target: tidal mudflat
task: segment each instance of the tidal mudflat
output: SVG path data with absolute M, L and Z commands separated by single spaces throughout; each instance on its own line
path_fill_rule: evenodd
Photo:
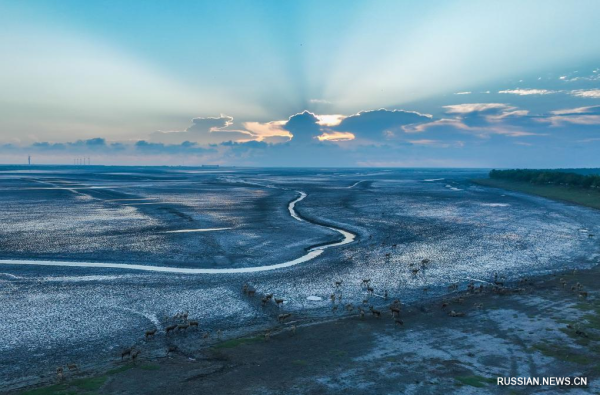
M 426 169 L 224 169 L 208 171 L 182 168 L 53 167 L 23 172 L 23 168 L 5 166 L 0 171 L 0 387 L 7 390 L 56 379 L 56 367 L 77 363 L 79 374 L 108 369 L 120 361 L 122 351 L 131 347 L 142 350 L 145 359 L 164 357 L 170 347 L 181 355 L 221 342 L 268 330 L 356 315 L 360 305 L 386 306 L 395 298 L 408 305 L 443 296 L 453 284 L 462 289 L 471 282 L 486 285 L 499 277 L 505 284 L 516 283 L 524 276 L 533 277 L 575 268 L 590 268 L 598 263 L 600 251 L 595 234 L 600 236 L 600 211 L 473 184 L 468 180 L 483 177 L 487 171 Z M 182 312 L 200 325 L 165 335 L 176 314 Z M 283 323 L 278 319 L 283 313 L 292 315 Z M 145 332 L 156 329 L 156 334 L 146 339 Z M 260 300 L 267 294 L 275 295 L 265 303 Z M 241 291 L 246 283 L 253 296 Z

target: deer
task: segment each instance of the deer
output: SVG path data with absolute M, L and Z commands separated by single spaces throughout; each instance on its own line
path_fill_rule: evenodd
M 296 325 L 292 325 L 290 329 L 290 333 L 291 335 L 295 335 L 296 331 Z
M 135 364 L 135 362 L 141 352 L 140 350 L 137 350 L 131 354 L 131 358 L 134 364 Z
M 222 336 L 222 332 L 219 328 L 219 330 L 217 330 L 217 339 L 220 340 Z
M 210 336 L 210 332 L 206 331 L 203 335 L 203 337 L 202 335 L 203 339 L 208 339 Z
M 422 265 L 426 265 L 426 264 L 430 263 L 430 260 L 426 258 L 424 259 L 422 259 L 421 262 Z
M 451 317 L 464 317 L 466 314 L 463 312 L 457 312 L 453 310 L 452 309 L 448 315 Z
M 70 363 L 72 364 L 68 364 L 67 367 L 69 370 L 70 371 L 76 371 L 78 370 L 78 366 L 76 364 Z
M 373 288 L 369 286 L 368 288 L 367 286 L 367 292 L 372 295 L 373 293 L 374 295 L 374 288 Z
M 335 313 L 337 312 L 338 308 L 338 306 L 337 305 L 333 305 L 332 308 L 332 312 Z
M 338 288 L 342 286 L 343 280 L 339 280 L 341 281 L 335 281 L 335 287 Z
M 354 306 L 353 305 L 349 303 L 348 305 L 347 303 L 345 307 L 347 311 L 352 311 L 354 310 Z
M 245 294 L 247 294 L 249 287 L 247 283 L 243 284 L 242 288 L 242 292 Z
M 370 310 L 373 316 L 378 317 L 376 318 L 380 318 L 381 316 L 381 312 L 377 310 L 374 309 L 373 306 L 370 306 Z
M 177 325 L 177 330 L 179 331 L 183 330 L 186 331 L 190 326 L 190 324 L 188 323 L 184 323 L 186 324 L 181 324 Z
M 420 270 L 421 269 L 415 268 L 411 270 L 412 274 L 416 276 Z
M 362 285 L 365 286 L 367 286 L 370 282 L 372 280 L 368 279 L 363 279 L 362 281 Z
M 265 297 L 264 296 L 261 300 L 261 304 L 263 307 L 266 306 L 266 305 L 269 300 L 270 299 L 268 299 Z
M 358 309 L 360 314 L 360 318 L 363 319 L 364 319 L 365 315 L 365 314 L 364 310 L 360 307 Z
M 176 352 L 178 350 L 177 346 L 169 346 L 167 350 L 166 356 L 167 356 L 172 352 Z
M 425 287 L 422 289 L 425 294 L 427 294 L 429 290 L 429 287 Z
M 173 324 L 173 325 L 168 326 L 164 329 L 166 330 L 166 335 L 170 334 L 168 333 L 172 331 L 173 331 L 177 328 L 177 324 Z
M 148 338 L 152 337 L 156 334 L 157 330 L 158 329 L 152 329 L 154 330 L 149 330 L 145 331 L 145 339 L 148 340 Z
M 256 294 L 256 290 L 254 289 L 249 289 L 247 292 L 248 296 L 254 296 Z
M 581 298 L 585 298 L 584 299 L 588 297 L 588 293 L 587 291 L 583 291 L 579 293 L 579 297 Z
M 335 294 L 331 294 L 330 296 L 330 300 L 333 302 L 335 302 L 336 298 L 336 295 Z
M 282 322 L 289 318 L 292 315 L 289 313 L 285 313 L 287 314 L 282 314 L 278 315 L 278 321 L 281 322 Z
M 384 300 L 387 300 L 388 298 L 388 292 L 386 289 L 384 292 Z
M 397 318 L 395 320 L 395 324 L 400 325 L 398 326 L 403 326 L 404 324 L 404 323 L 401 319 Z
M 390 306 L 390 309 L 392 317 L 397 315 L 398 317 L 400 314 L 400 308 L 392 306 Z
M 125 356 L 130 356 L 131 358 L 132 348 L 128 348 L 128 349 L 123 350 L 121 354 L 121 360 L 123 360 Z
M 198 321 L 194 321 L 190 320 L 188 323 L 189 327 L 194 327 L 198 328 L 199 327 L 199 323 Z
M 276 297 L 275 302 L 278 307 L 279 307 L 284 303 L 284 299 L 277 299 Z
M 57 377 L 58 381 L 62 381 L 64 377 L 63 376 L 63 367 L 61 366 L 62 367 L 58 367 L 56 371 L 57 373 Z
M 273 298 L 273 293 L 269 293 L 271 294 L 266 294 L 265 297 L 265 299 L 270 300 Z

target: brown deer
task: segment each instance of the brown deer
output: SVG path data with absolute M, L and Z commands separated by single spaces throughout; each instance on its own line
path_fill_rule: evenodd
M 254 296 L 256 294 L 256 290 L 254 289 L 249 289 L 247 292 L 248 296 Z
M 210 336 L 210 331 L 209 333 L 208 331 L 203 334 L 203 339 L 208 339 Z
M 425 258 L 426 259 L 422 259 L 421 264 L 424 265 L 428 264 L 430 261 L 429 259 Z
M 381 316 L 381 312 L 377 310 L 374 309 L 373 306 L 370 306 L 370 310 L 373 316 L 378 317 L 376 318 L 380 318 Z
M 587 298 L 588 296 L 588 292 L 586 291 L 582 291 L 584 292 L 580 292 L 579 295 L 580 298 Z
M 335 287 L 339 288 L 340 287 L 342 286 L 343 280 L 339 280 L 341 281 L 335 281 Z
M 392 306 L 390 306 L 391 315 L 394 316 L 399 316 L 401 311 L 400 308 Z
M 335 294 L 331 294 L 330 297 L 331 301 L 334 302 L 335 302 L 336 298 L 336 295 Z
M 400 325 L 398 326 L 403 326 L 404 324 L 404 323 L 401 319 L 397 318 L 395 320 L 395 324 Z
M 246 284 L 243 284 L 242 288 L 242 292 L 245 294 L 247 294 L 249 288 L 248 284 L 244 283 Z
M 273 294 L 271 293 L 272 294 L 267 294 L 265 295 L 265 299 L 270 300 L 273 298 Z
M 368 288 L 367 286 L 367 292 L 372 295 L 373 293 L 374 295 L 374 288 L 373 288 L 369 286 Z
M 158 329 L 153 329 L 155 330 L 149 330 L 145 331 L 145 338 L 147 341 L 149 337 L 153 337 L 156 334 L 157 330 Z
M 414 269 L 411 270 L 411 271 L 413 275 L 417 275 L 420 269 L 416 268 Z
M 363 309 L 359 307 L 360 318 L 363 319 L 365 317 L 365 313 Z
M 186 324 L 181 324 L 177 325 L 177 330 L 179 331 L 183 330 L 186 331 L 190 326 L 190 324 L 188 323 L 184 323 Z
M 463 312 L 457 312 L 453 310 L 452 309 L 448 315 L 451 317 L 464 317 L 466 314 Z
M 167 350 L 166 356 L 167 356 L 171 353 L 174 352 L 176 352 L 178 348 L 176 347 L 178 346 L 169 346 Z
M 130 348 L 123 350 L 121 354 L 121 359 L 123 360 L 125 356 L 127 356 L 131 357 L 132 349 L 133 348 Z
M 279 314 L 278 317 L 278 321 L 281 322 L 282 322 L 289 318 L 292 315 L 289 313 L 285 313 L 287 314 Z
M 262 306 L 266 306 L 266 305 L 269 300 L 270 299 L 268 299 L 265 297 L 264 296 L 261 300 L 261 304 Z
M 131 354 L 131 358 L 134 364 L 135 364 L 135 362 L 141 352 L 142 351 L 137 350 Z
M 275 302 L 278 307 L 279 307 L 284 303 L 284 299 L 277 299 L 276 297 Z
M 62 367 L 58 367 L 56 371 L 57 373 L 57 377 L 58 381 L 62 381 L 64 377 L 63 374 L 63 367 L 61 366 Z
M 199 326 L 199 322 L 197 321 L 189 321 L 188 324 L 190 328 L 193 327 L 194 327 L 198 328 Z
M 173 324 L 173 325 L 168 326 L 165 328 L 167 336 L 169 333 L 169 332 L 173 331 L 177 328 L 177 324 Z
M 69 370 L 70 371 L 76 371 L 78 370 L 78 366 L 75 364 L 68 364 L 67 367 Z

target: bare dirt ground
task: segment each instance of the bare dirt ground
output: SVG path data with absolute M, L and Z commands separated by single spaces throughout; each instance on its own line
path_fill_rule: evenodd
M 498 292 L 488 286 L 483 293 L 458 291 L 443 299 L 420 305 L 402 306 L 400 318 L 404 325 L 398 324 L 387 307 L 380 307 L 381 317 L 376 319 L 365 306 L 365 318 L 358 315 L 317 323 L 290 322 L 272 329 L 268 338 L 263 331 L 250 337 L 218 341 L 208 348 L 199 346 L 196 351 L 176 350 L 163 357 L 144 356 L 143 350 L 136 360 L 115 361 L 113 369 L 107 372 L 65 372 L 62 380 L 50 386 L 27 390 L 25 394 L 170 394 L 178 393 L 217 394 L 406 394 L 545 393 L 600 394 L 600 267 L 589 270 L 559 274 L 511 285 Z M 496 377 L 567 377 L 584 376 L 588 378 L 588 387 L 496 386 Z M 465 313 L 465 317 L 452 317 L 450 311 Z

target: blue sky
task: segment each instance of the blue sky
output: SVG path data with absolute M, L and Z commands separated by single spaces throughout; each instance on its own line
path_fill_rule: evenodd
M 30 153 L 38 163 L 72 163 L 74 156 L 92 157 L 95 163 L 192 165 L 206 163 L 244 165 L 532 167 L 600 167 L 600 45 L 600 1 L 504 1 L 500 2 L 458 1 L 405 2 L 399 1 L 218 1 L 143 2 L 139 1 L 0 1 L 0 163 L 23 163 Z

